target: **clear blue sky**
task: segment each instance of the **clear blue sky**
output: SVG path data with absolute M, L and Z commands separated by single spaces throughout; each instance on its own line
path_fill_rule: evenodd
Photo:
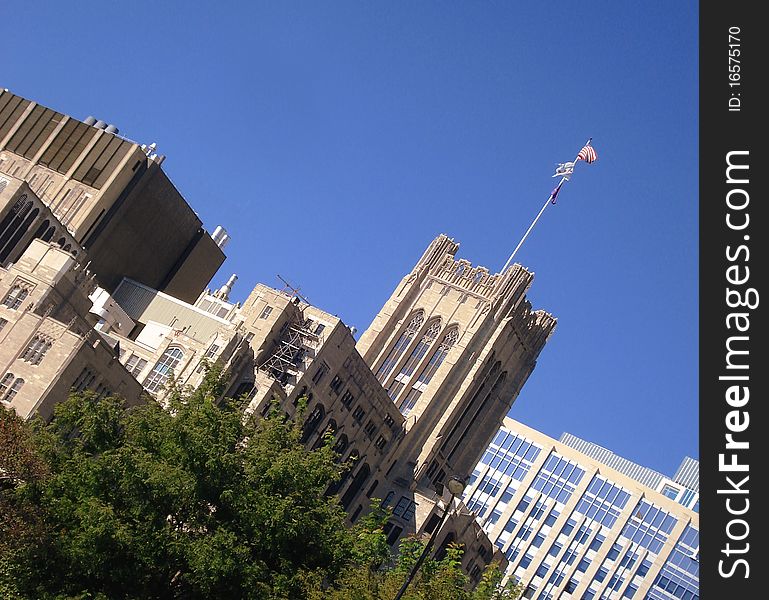
M 696 2 L 138 2 L 125 3 L 86 1 L 17 3 L 4 11 L 2 87 L 81 119 L 91 115 L 117 125 L 123 135 L 143 143 L 157 142 L 167 172 L 211 231 L 219 223 L 230 231 L 229 257 L 213 282 L 220 286 L 232 272 L 240 277 L 233 296 L 242 300 L 256 281 L 278 286 L 277 273 L 296 284 L 313 303 L 363 330 L 433 237 L 443 232 L 461 242 L 460 256 L 498 271 L 553 187 L 554 163 L 571 160 L 588 137 L 593 137 L 599 162 L 580 166 L 516 258 L 536 274 L 529 298 L 558 318 L 558 326 L 510 415 L 556 438 L 565 430 L 671 476 L 684 455 L 698 457 L 698 264 L 698 83 Z

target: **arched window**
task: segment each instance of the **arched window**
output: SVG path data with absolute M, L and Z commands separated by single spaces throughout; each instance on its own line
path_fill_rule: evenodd
M 449 532 L 444 538 L 438 547 L 438 549 L 435 555 L 435 560 L 442 560 L 446 557 L 448 546 L 456 542 L 456 534 L 453 532 Z
M 21 354 L 21 359 L 34 365 L 39 365 L 47 351 L 52 347 L 52 341 L 46 337 L 37 335 L 33 338 L 22 355 Z
M 14 221 L 9 229 L 11 235 L 6 238 L 4 242 L 0 242 L 0 262 L 5 261 L 17 245 L 21 239 L 29 230 L 33 222 L 38 216 L 39 212 L 39 208 L 35 208 L 22 219 L 22 213 L 19 214 L 19 219 Z M 23 209 L 26 210 L 27 206 L 31 206 L 31 202 Z
M 414 407 L 435 373 L 444 361 L 449 351 L 456 343 L 459 336 L 458 328 L 451 328 L 444 336 L 440 344 L 431 357 L 412 386 L 408 393 L 401 403 L 399 409 L 404 416 L 408 415 Z
M 424 320 L 424 313 L 420 310 L 412 317 L 408 325 L 395 344 L 388 355 L 383 362 L 376 374 L 379 381 L 383 383 L 405 351 L 410 344 L 413 338 L 421 327 Z
M 307 442 L 325 416 L 325 410 L 322 404 L 318 403 L 315 407 L 305 422 L 302 428 L 302 435 L 300 441 L 303 444 Z
M 346 458 L 347 467 L 338 481 L 331 484 L 327 489 L 325 493 L 328 496 L 338 493 L 344 486 L 352 471 L 356 467 L 360 454 L 357 449 L 353 449 Z
M 319 448 L 324 445 L 326 441 L 327 435 L 335 435 L 338 428 L 335 419 L 330 419 L 323 431 L 314 444 L 312 449 L 314 450 Z
M 32 207 L 32 202 L 27 200 L 27 194 L 22 194 L 0 223 L 0 247 L 3 247 L 13 234 L 21 222 Z
M 11 385 L 10 381 L 14 376 L 9 372 L 0 383 L 0 399 L 6 402 L 11 402 L 25 383 L 24 379 L 20 378 L 16 378 Z
M 55 226 L 50 226 L 45 232 L 42 236 L 41 239 L 44 241 L 48 242 L 52 239 L 56 232 L 56 230 Z
M 4 400 L 6 394 L 15 378 L 14 374 L 9 372 L 4 375 L 2 379 L 0 379 L 0 399 Z
M 40 225 L 36 231 L 34 238 L 41 238 L 50 227 L 50 221 L 46 218 Z
M 417 366 L 424 357 L 433 343 L 440 333 L 441 325 L 440 319 L 435 319 L 429 326 L 417 345 L 414 348 L 402 367 L 400 372 L 387 388 L 388 394 L 393 401 L 409 381 Z
M 17 310 L 29 294 L 29 290 L 25 287 L 16 284 L 8 293 L 4 299 L 2 304 L 12 310 Z
M 347 510 L 355 498 L 370 475 L 371 470 L 368 464 L 364 463 L 360 468 L 341 499 L 341 503 L 344 509 Z
M 346 434 L 342 434 L 337 440 L 332 449 L 338 456 L 335 462 L 339 461 L 346 450 L 349 444 L 348 438 Z
M 145 380 L 144 385 L 145 389 L 151 392 L 155 392 L 165 385 L 176 369 L 184 355 L 182 350 L 177 347 L 168 347 Z

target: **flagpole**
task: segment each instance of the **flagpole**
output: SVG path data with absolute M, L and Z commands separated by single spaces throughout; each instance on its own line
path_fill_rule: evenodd
M 525 233 L 522 238 L 509 257 L 500 273 L 504 273 L 507 269 L 516 254 L 544 212 L 551 200 L 556 196 L 564 182 L 569 180 L 567 176 L 563 176 L 561 180 L 545 202 L 543 206 Z M 574 162 L 574 168 L 580 159 L 578 154 Z M 589 146 L 593 138 L 589 138 L 585 145 Z

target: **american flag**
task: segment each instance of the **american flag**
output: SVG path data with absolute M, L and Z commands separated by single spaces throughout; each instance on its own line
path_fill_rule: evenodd
M 577 158 L 583 160 L 588 163 L 594 162 L 597 158 L 597 154 L 593 147 L 588 144 L 583 147 L 578 154 Z

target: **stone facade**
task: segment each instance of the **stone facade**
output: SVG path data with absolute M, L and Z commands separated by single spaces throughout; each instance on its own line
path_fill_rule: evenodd
M 116 349 L 94 329 L 88 318 L 91 303 L 88 298 L 95 285 L 92 274 L 79 265 L 69 252 L 40 240 L 33 240 L 18 262 L 6 269 L 0 269 L 0 401 L 26 419 L 36 413 L 48 419 L 55 404 L 65 399 L 71 391 L 93 390 L 101 395 L 118 394 L 132 404 L 142 401 L 143 389 L 118 361 Z

